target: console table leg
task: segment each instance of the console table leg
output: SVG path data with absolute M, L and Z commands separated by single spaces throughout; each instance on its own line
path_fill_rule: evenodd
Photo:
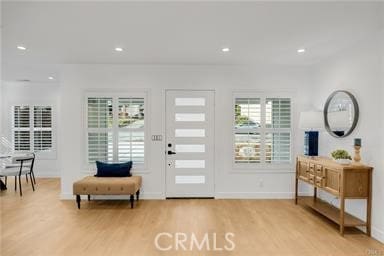
M 371 217 L 372 199 L 372 170 L 371 170 L 368 175 L 369 178 L 368 183 L 368 192 L 367 205 L 366 224 L 367 224 L 366 228 L 366 232 L 368 236 L 371 236 Z
M 295 203 L 297 206 L 298 200 L 298 179 L 296 176 L 295 181 Z
M 343 237 L 344 233 L 344 220 L 345 204 L 345 200 L 343 195 L 341 198 L 340 196 L 340 233 Z

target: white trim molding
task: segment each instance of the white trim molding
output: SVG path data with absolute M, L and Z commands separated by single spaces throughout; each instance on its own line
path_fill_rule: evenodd
M 381 242 L 382 243 L 384 243 L 384 231 L 379 229 L 378 228 L 373 226 L 372 229 L 372 237 Z
M 293 192 L 216 192 L 215 194 L 215 198 L 218 199 L 277 199 L 275 200 L 282 199 L 294 199 L 295 193 Z M 310 196 L 311 194 L 307 192 L 300 192 L 298 193 L 302 196 Z
M 140 195 L 140 199 L 147 200 L 163 200 L 166 198 L 165 197 L 164 193 L 160 192 L 152 192 L 146 193 L 141 191 Z M 90 195 L 96 200 L 125 200 L 129 201 L 130 197 L 129 195 L 96 195 L 94 196 Z M 75 195 L 67 193 L 62 193 L 60 196 L 60 200 L 75 200 Z M 87 195 L 83 195 L 81 198 L 85 200 L 87 199 Z

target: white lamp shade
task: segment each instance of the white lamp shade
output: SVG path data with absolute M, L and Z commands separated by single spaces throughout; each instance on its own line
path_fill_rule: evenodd
M 324 126 L 324 121 L 323 112 L 317 111 L 310 111 L 306 112 L 300 112 L 299 128 L 305 130 L 319 130 L 323 128 Z

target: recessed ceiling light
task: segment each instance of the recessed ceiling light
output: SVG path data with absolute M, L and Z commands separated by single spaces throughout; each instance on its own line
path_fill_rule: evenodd
M 17 49 L 22 50 L 26 50 L 26 47 L 21 45 L 19 45 L 18 44 Z
M 47 78 L 50 80 L 54 80 L 54 77 L 50 76 Z
M 115 51 L 120 52 L 124 51 L 122 50 L 124 49 L 120 47 L 116 47 L 115 50 Z
M 231 50 L 227 47 L 223 48 L 222 47 L 222 52 L 229 52 Z
M 306 51 L 306 49 L 302 48 L 300 49 L 298 49 L 297 52 L 300 53 L 305 53 Z

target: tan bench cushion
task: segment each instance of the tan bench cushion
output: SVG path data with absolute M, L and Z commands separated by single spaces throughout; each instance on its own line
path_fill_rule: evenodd
M 73 185 L 73 194 L 76 195 L 132 195 L 136 193 L 140 189 L 142 181 L 141 176 L 121 177 L 100 177 L 88 176 L 79 181 L 75 182 Z

